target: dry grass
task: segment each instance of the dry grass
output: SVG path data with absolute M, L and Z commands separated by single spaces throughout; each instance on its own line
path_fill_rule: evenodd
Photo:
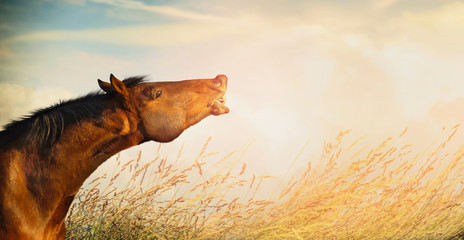
M 254 195 L 259 188 L 259 184 L 265 177 L 244 178 L 245 164 L 238 166 L 240 158 L 245 149 L 231 153 L 210 165 L 211 159 L 217 153 L 205 153 L 209 138 L 197 158 L 189 164 L 181 159 L 182 148 L 175 161 L 171 164 L 166 157 L 161 157 L 160 146 L 154 159 L 147 163 L 141 164 L 141 153 L 133 160 L 123 163 L 117 157 L 117 167 L 113 174 L 106 174 L 91 181 L 86 189 L 81 189 L 71 207 L 66 220 L 67 230 L 67 239 L 224 239 L 231 230 L 237 226 L 237 222 L 244 218 L 249 218 L 261 212 L 271 202 L 254 200 Z M 117 182 L 123 175 L 128 175 L 130 179 L 125 187 L 121 187 Z M 209 170 L 215 174 L 209 174 L 204 169 L 208 159 Z M 234 196 L 233 192 L 245 192 L 239 196 Z
M 345 139 L 346 132 L 341 132 L 334 142 L 325 144 L 321 158 L 322 166 L 312 168 L 309 160 L 307 169 L 302 175 L 294 175 L 281 192 L 280 199 L 256 200 L 255 194 L 265 176 L 246 178 L 244 173 L 246 165 L 240 162 L 240 156 L 246 149 L 231 153 L 212 164 L 215 173 L 208 177 L 203 170 L 216 154 L 205 154 L 206 143 L 197 159 L 189 161 L 193 164 L 182 167 L 178 157 L 174 164 L 158 155 L 154 160 L 140 167 L 138 158 L 123 164 L 118 160 L 118 172 L 110 178 L 108 187 L 100 189 L 98 185 L 106 176 L 94 180 L 90 188 L 81 190 L 67 218 L 68 239 L 294 239 L 446 239 L 457 235 L 464 227 L 464 147 L 453 139 L 459 128 L 456 126 L 450 130 L 444 141 L 430 151 L 416 153 L 414 146 L 404 143 L 404 131 L 400 136 L 388 139 L 377 146 L 362 146 L 358 140 L 347 144 Z M 131 178 L 127 187 L 120 189 L 113 186 L 116 178 L 123 172 L 130 172 Z

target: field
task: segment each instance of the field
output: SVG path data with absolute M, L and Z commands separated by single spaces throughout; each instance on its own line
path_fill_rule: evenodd
M 462 129 L 458 126 L 443 131 L 443 139 L 420 153 L 405 137 L 407 130 L 376 145 L 362 143 L 362 138 L 351 140 L 349 131 L 342 132 L 332 141 L 325 143 L 320 159 L 314 161 L 308 158 L 305 172 L 290 176 L 275 199 L 261 199 L 258 193 L 267 181 L 276 181 L 272 176 L 255 176 L 241 160 L 248 146 L 226 155 L 207 152 L 209 138 L 196 158 L 184 159 L 181 148 L 174 158 L 161 155 L 159 147 L 153 160 L 142 164 L 140 154 L 135 159 L 123 160 L 117 157 L 114 170 L 94 179 L 79 192 L 67 216 L 67 239 L 464 239 L 459 237 L 464 229 L 464 148 L 456 136 Z M 130 179 L 119 182 L 119 178 Z

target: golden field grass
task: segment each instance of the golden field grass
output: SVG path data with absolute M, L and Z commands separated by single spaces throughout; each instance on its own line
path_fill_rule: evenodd
M 341 132 L 335 140 L 325 144 L 317 166 L 308 158 L 305 172 L 292 175 L 279 191 L 280 195 L 273 199 L 260 199 L 257 194 L 264 182 L 274 180 L 268 176 L 257 176 L 249 172 L 242 160 L 248 146 L 224 156 L 218 153 L 207 153 L 208 140 L 195 159 L 182 159 L 182 148 L 174 158 L 161 155 L 159 147 L 152 161 L 142 164 L 140 154 L 135 159 L 124 161 L 117 157 L 115 170 L 94 179 L 79 192 L 67 216 L 67 239 L 461 239 L 460 235 L 464 228 L 464 145 L 455 139 L 456 132 L 463 130 L 457 126 L 448 130 L 441 141 L 420 153 L 404 137 L 405 132 L 374 145 L 362 144 L 362 138 L 352 141 L 346 140 L 348 132 Z M 130 179 L 119 184 L 118 180 L 121 176 Z

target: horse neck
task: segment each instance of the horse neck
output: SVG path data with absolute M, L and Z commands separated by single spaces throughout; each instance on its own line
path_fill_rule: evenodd
M 136 145 L 142 142 L 144 138 L 142 134 L 137 128 L 139 121 L 137 114 L 119 107 L 115 108 L 108 108 L 102 112 L 101 118 L 97 119 L 88 119 L 67 128 L 51 150 L 52 156 L 57 160 L 57 165 L 62 167 L 57 169 L 68 176 L 77 176 L 70 185 L 71 191 L 77 191 L 84 181 L 96 168 L 113 155 L 120 151 Z
M 78 122 L 65 127 L 60 136 L 46 151 L 38 145 L 22 146 L 5 150 L 0 149 L 0 178 L 0 193 L 4 192 L 5 194 L 0 194 L 0 235 L 2 235 L 2 228 L 7 229 L 36 229 L 39 235 L 49 232 L 54 232 L 56 227 L 62 223 L 73 198 L 87 177 L 102 163 L 117 152 L 138 144 L 144 139 L 137 127 L 139 121 L 137 115 L 114 104 L 104 104 L 105 108 L 99 116 L 83 119 Z

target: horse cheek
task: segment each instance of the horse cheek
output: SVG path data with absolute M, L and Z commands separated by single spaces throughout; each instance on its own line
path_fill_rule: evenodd
M 184 130 L 185 123 L 184 122 L 185 117 L 183 116 L 182 112 L 168 113 L 170 112 L 160 112 L 152 112 L 146 113 L 142 115 L 144 128 L 147 135 L 146 138 L 159 142 L 169 142 L 173 140 L 179 136 Z

